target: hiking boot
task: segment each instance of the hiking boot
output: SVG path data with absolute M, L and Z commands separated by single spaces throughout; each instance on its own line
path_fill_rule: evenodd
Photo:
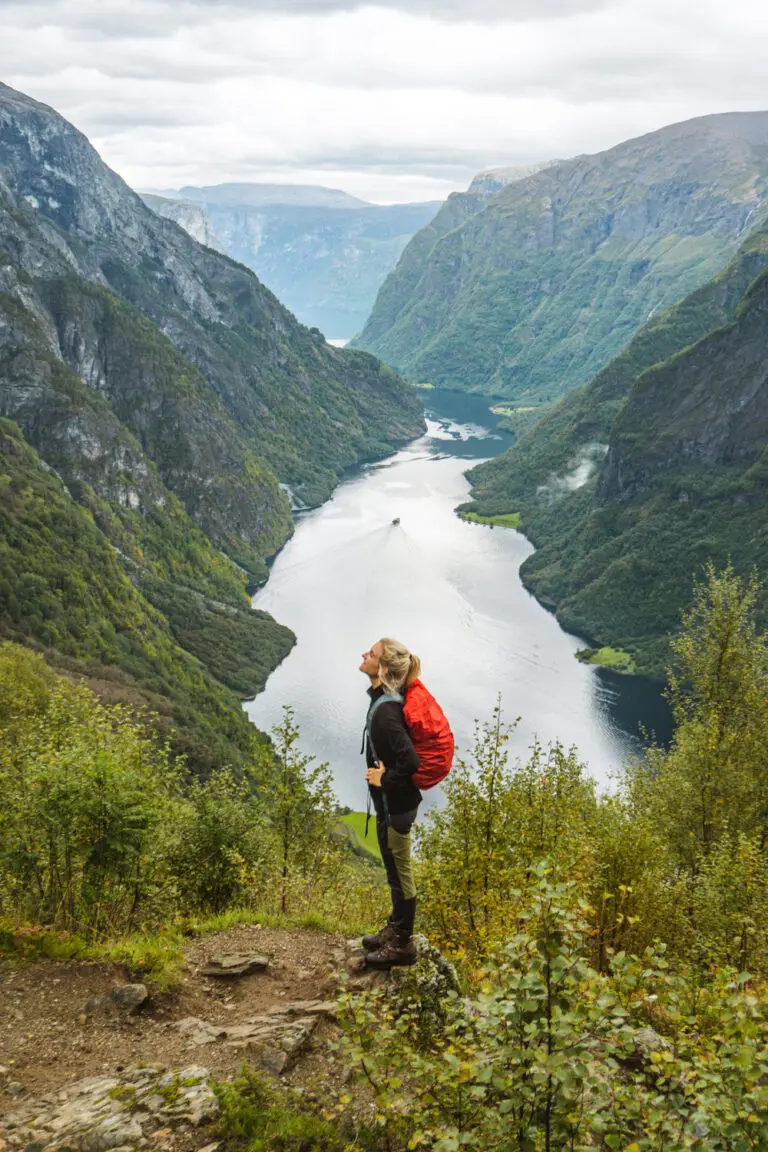
M 372 952 L 377 950 L 388 941 L 394 930 L 391 921 L 388 921 L 382 930 L 375 934 L 367 935 L 362 937 L 362 946 L 366 952 Z
M 413 964 L 417 961 L 418 955 L 414 939 L 410 937 L 405 941 L 393 930 L 390 936 L 377 950 L 368 953 L 365 957 L 365 964 L 367 968 L 388 969 L 394 966 L 408 966 Z

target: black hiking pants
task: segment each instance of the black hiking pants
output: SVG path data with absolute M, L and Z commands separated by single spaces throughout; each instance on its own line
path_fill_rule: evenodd
M 382 789 L 370 787 L 376 818 L 377 837 L 391 894 L 392 906 L 390 921 L 404 944 L 413 934 L 416 909 L 416 891 L 411 856 L 411 830 L 417 814 L 417 807 L 403 814 L 387 814 Z

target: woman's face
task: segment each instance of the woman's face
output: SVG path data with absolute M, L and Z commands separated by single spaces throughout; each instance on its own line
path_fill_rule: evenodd
M 380 663 L 383 653 L 381 641 L 376 641 L 368 651 L 362 654 L 362 662 L 358 669 L 370 677 L 377 678 L 379 674 Z

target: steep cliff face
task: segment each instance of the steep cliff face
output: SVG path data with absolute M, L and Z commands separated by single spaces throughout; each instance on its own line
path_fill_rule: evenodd
M 219 252 L 225 253 L 226 249 L 214 231 L 210 221 L 203 207 L 190 201 L 150 194 L 142 194 L 143 201 L 157 214 L 172 220 L 198 242 Z
M 556 164 L 558 160 L 553 160 L 534 164 L 509 166 L 490 169 L 480 172 L 473 179 L 467 192 L 471 195 L 476 195 L 487 201 L 497 194 L 508 185 L 531 176 Z
M 505 187 L 462 224 L 414 248 L 416 237 L 382 291 L 358 343 L 415 378 L 442 385 L 537 401 L 554 399 L 591 378 L 619 352 L 646 321 L 712 277 L 734 253 L 743 235 L 768 213 L 768 112 L 705 117 L 669 127 L 599 154 L 564 161 Z M 392 298 L 400 300 L 396 314 L 391 307 Z
M 504 456 L 472 473 L 477 511 L 521 511 L 524 528 L 539 548 L 523 565 L 523 577 L 535 594 L 554 607 L 565 625 L 597 640 L 633 650 L 641 668 L 660 674 L 666 658 L 665 634 L 676 627 L 681 610 L 690 598 L 692 579 L 710 559 L 720 567 L 732 561 L 741 572 L 768 564 L 768 536 L 764 525 L 768 471 L 768 224 L 756 229 L 720 275 L 641 331 L 626 350 L 588 385 L 568 396 Z
M 395 265 L 410 237 L 430 220 L 440 206 L 438 202 L 376 206 L 319 187 L 312 201 L 312 189 L 250 185 L 224 185 L 216 187 L 183 190 L 204 214 L 209 229 L 221 249 L 251 269 L 303 323 L 320 328 L 330 339 L 349 339 L 363 327 L 382 282 Z M 158 198 L 145 197 L 150 206 L 187 227 L 184 202 L 157 203 Z
M 178 725 L 180 744 L 198 769 L 246 757 L 254 732 L 242 719 L 237 697 L 255 693 L 292 644 L 291 632 L 249 608 L 245 580 L 266 576 L 266 562 L 293 530 L 286 485 L 307 503 L 326 497 L 343 469 L 362 458 L 380 455 L 423 429 L 422 407 L 413 392 L 391 371 L 364 353 L 342 353 L 300 325 L 247 269 L 195 242 L 177 224 L 159 218 L 102 163 L 85 138 L 52 110 L 0 85 L 0 417 L 17 422 L 4 425 L 8 461 L 23 461 L 29 484 L 6 469 L 8 530 L 19 545 L 2 551 L 0 631 L 47 647 L 51 659 L 93 677 L 110 694 L 136 702 L 137 695 Z M 122 576 L 114 581 L 105 559 L 89 569 L 88 554 L 111 557 Z M 76 538 L 85 524 L 91 544 L 83 548 Z M 51 501 L 60 511 L 54 517 L 42 514 Z M 51 556 L 71 557 L 65 565 L 48 563 Z M 44 484 L 46 472 L 54 471 L 55 486 Z M 97 611 L 85 592 L 90 583 Z
M 748 289 L 733 321 L 711 333 L 683 353 L 644 373 L 636 382 L 613 424 L 608 451 L 596 495 L 599 501 L 625 501 L 644 495 L 659 484 L 663 474 L 713 468 L 747 469 L 765 453 L 768 442 L 768 272 L 763 272 Z M 686 498 L 681 487 L 680 498 Z
M 405 248 L 394 270 L 381 284 L 371 312 L 361 333 L 351 343 L 353 347 L 369 348 L 378 342 L 387 343 L 390 331 L 396 328 L 402 316 L 404 324 L 414 304 L 415 293 L 437 243 L 478 214 L 508 185 L 546 168 L 549 164 L 535 166 L 495 169 L 480 173 L 474 178 L 466 192 L 452 193 L 428 222 L 413 237 Z M 423 323 L 421 330 L 425 339 L 429 338 L 427 325 Z M 419 325 L 415 317 L 413 323 Z
M 43 233 L 50 254 L 21 268 L 39 281 L 62 280 L 63 271 L 118 295 L 155 326 L 141 330 L 161 360 L 168 356 L 168 374 L 178 408 L 202 406 L 200 417 L 188 421 L 189 459 L 208 454 L 200 442 L 212 425 L 218 437 L 229 438 L 228 457 L 242 481 L 250 471 L 260 488 L 271 485 L 276 514 L 285 517 L 285 504 L 270 469 L 309 503 L 326 497 L 342 470 L 362 457 L 379 454 L 422 428 L 419 401 L 396 375 L 368 357 L 336 351 L 301 326 L 246 269 L 192 241 L 176 224 L 157 217 L 100 159 L 83 136 L 52 111 L 5 87 L 0 88 L 0 185 L 18 219 L 31 216 Z M 82 348 L 66 336 L 66 316 L 56 318 L 58 351 L 80 372 L 93 360 L 94 383 L 102 394 L 123 385 L 122 362 L 119 382 L 98 363 L 98 350 L 86 339 Z M 135 404 L 160 406 L 167 398 L 156 382 L 150 390 L 138 383 L 127 406 L 139 416 Z M 155 329 L 167 336 L 165 345 Z M 239 531 L 231 521 L 226 530 Z M 50 251 L 59 253 L 56 265 Z M 218 444 L 211 454 L 222 454 Z
M 264 614 L 251 612 L 235 573 L 177 508 L 170 508 L 165 518 L 154 523 L 163 547 L 150 531 L 145 534 L 146 554 L 131 552 L 136 541 L 129 520 L 122 525 L 106 505 L 77 503 L 57 475 L 37 455 L 10 421 L 0 419 L 0 637 L 37 647 L 53 665 L 84 678 L 107 700 L 152 710 L 153 724 L 195 772 L 206 772 L 226 764 L 237 766 L 247 759 L 256 733 L 247 721 L 237 697 L 243 679 L 253 691 L 291 647 L 293 635 Z M 171 622 L 157 606 L 167 586 L 175 609 L 184 617 Z M 161 577 L 171 563 L 174 583 Z M 117 521 L 111 525 L 102 523 L 105 513 Z

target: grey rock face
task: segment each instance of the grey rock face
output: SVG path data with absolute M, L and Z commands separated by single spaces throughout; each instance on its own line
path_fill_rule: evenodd
M 479 197 L 486 202 L 508 185 L 528 177 L 553 166 L 560 161 L 552 160 L 533 164 L 501 167 L 483 171 L 477 174 L 469 185 L 468 193 Z
M 177 223 L 185 232 L 200 243 L 222 253 L 226 251 L 222 243 L 216 235 L 203 207 L 190 201 L 174 199 L 144 193 L 142 198 L 155 213 Z
M 379 206 L 360 203 L 296 203 L 291 200 L 255 203 L 249 197 L 237 202 L 232 186 L 223 186 L 228 195 L 215 188 L 188 190 L 201 199 L 197 205 L 169 201 L 157 205 L 157 198 L 144 197 L 153 209 L 173 219 L 199 240 L 201 229 L 208 232 L 208 243 L 251 268 L 302 323 L 320 328 L 330 339 L 349 339 L 363 327 L 380 286 L 414 233 L 431 219 L 439 207 L 439 202 Z M 204 213 L 205 224 L 189 210 Z M 244 186 L 243 197 L 255 186 Z

